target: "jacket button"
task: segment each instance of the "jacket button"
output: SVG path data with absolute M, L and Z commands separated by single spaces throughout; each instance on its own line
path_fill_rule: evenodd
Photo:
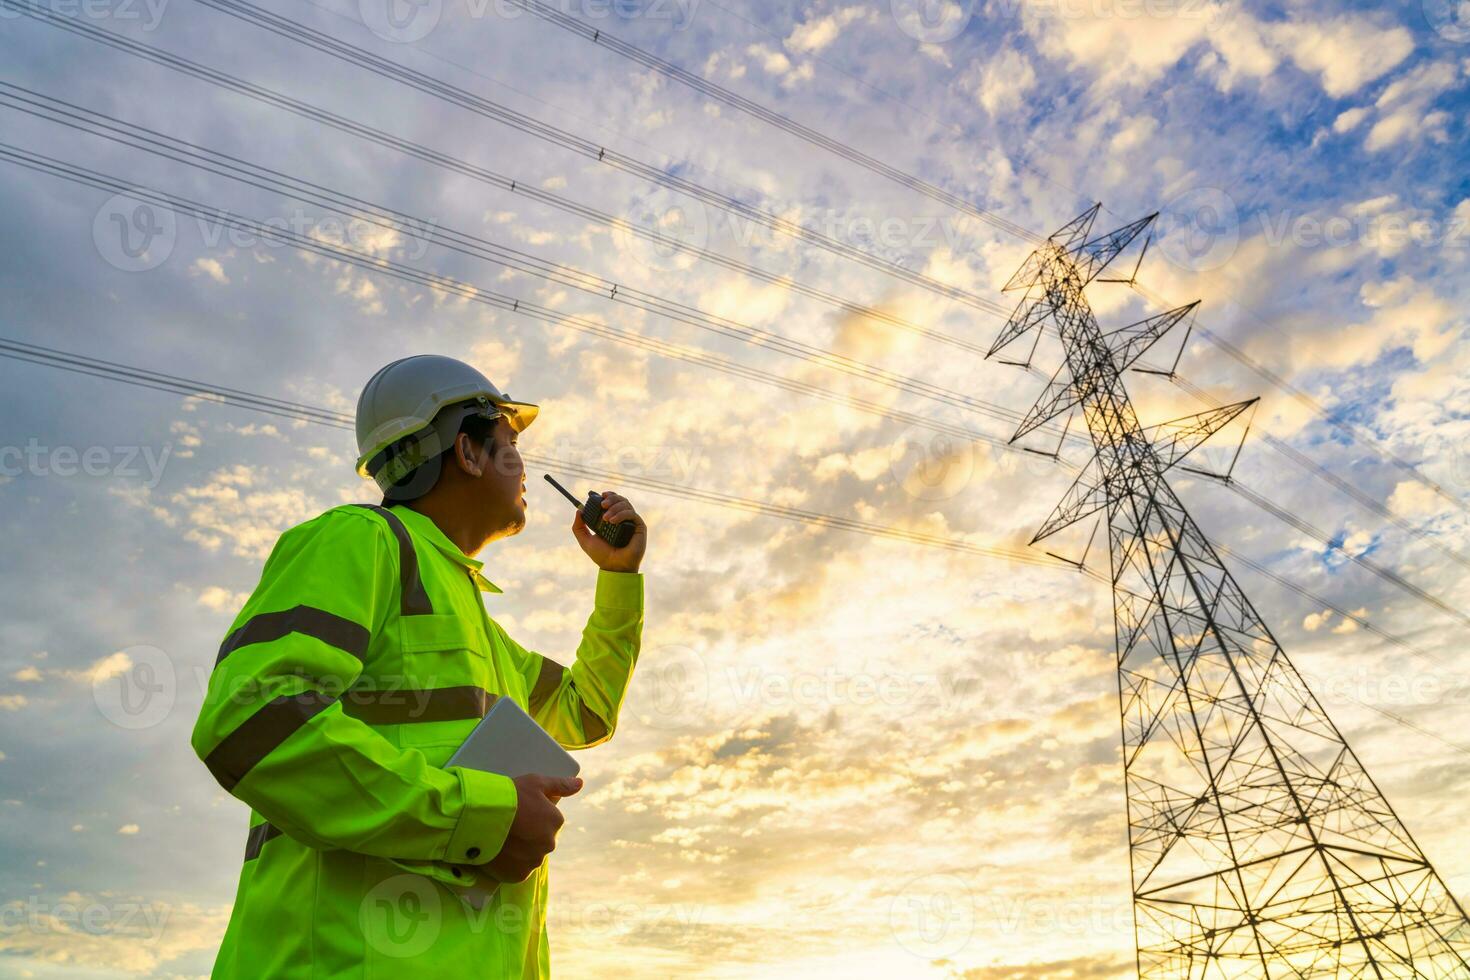
M 477 847 L 472 847 L 467 850 L 466 857 L 472 860 L 478 857 L 482 851 Z

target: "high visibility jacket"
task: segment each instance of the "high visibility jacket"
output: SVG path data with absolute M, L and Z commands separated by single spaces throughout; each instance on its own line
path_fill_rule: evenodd
M 475 869 L 499 853 L 516 810 L 516 788 L 507 777 L 443 765 L 497 697 L 511 697 L 569 750 L 596 745 L 610 738 L 639 651 L 643 616 L 643 575 L 598 571 L 594 605 L 571 668 L 518 645 L 486 612 L 480 592 L 500 592 L 428 517 L 405 507 L 339 506 L 282 534 L 263 569 L 262 579 L 224 638 L 192 738 L 193 748 L 222 786 L 252 809 L 235 905 L 214 968 L 215 980 L 549 977 L 546 863 L 522 883 L 500 885 L 480 909 L 462 899 L 464 883 L 478 883 Z

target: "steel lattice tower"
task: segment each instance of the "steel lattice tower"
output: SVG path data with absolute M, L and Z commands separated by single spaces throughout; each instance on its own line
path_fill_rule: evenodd
M 990 350 L 992 356 L 1032 330 L 1055 329 L 1065 351 L 1064 361 L 1013 437 L 1013 442 L 1051 420 L 1080 409 L 1096 452 L 1032 543 L 1097 513 L 1106 522 L 1111 568 L 1138 971 L 1143 980 L 1237 978 L 1470 978 L 1470 922 L 1166 480 L 1167 470 L 1254 402 L 1239 403 L 1147 429 L 1140 425 L 1121 377 L 1155 341 L 1192 311 L 1195 304 L 1104 333 L 1084 297 L 1084 288 L 1152 225 L 1155 215 L 1089 238 L 1100 204 L 1067 224 L 1034 251 L 1005 288 L 1025 295 Z

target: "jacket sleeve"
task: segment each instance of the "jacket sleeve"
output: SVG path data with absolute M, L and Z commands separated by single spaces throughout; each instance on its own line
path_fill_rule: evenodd
M 508 778 L 475 770 L 435 768 L 416 750 L 402 750 L 364 723 L 344 713 L 340 697 L 359 678 L 373 637 L 381 634 L 400 595 L 398 542 L 378 519 L 342 507 L 284 533 L 267 562 L 260 581 L 222 644 L 191 739 L 193 748 L 223 788 L 296 840 L 321 849 L 339 848 L 382 857 L 477 864 L 490 860 L 502 847 L 516 810 L 516 789 Z
M 569 667 L 519 645 L 497 626 L 526 678 L 530 712 L 537 722 L 563 746 L 570 749 L 586 748 L 608 740 L 615 729 L 624 696 L 640 650 L 643 621 L 643 577 L 642 573 L 598 571 L 593 610 L 583 631 L 574 663 Z

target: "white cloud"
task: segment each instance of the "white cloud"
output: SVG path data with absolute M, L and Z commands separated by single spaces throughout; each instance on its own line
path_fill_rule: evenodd
M 1344 15 L 1326 20 L 1288 22 L 1272 26 L 1269 32 L 1291 60 L 1304 70 L 1318 75 L 1327 94 L 1334 97 L 1346 96 L 1384 75 L 1404 60 L 1414 49 L 1413 37 L 1407 29 L 1397 26 L 1385 28 L 1362 16 Z
M 1398 482 L 1387 501 L 1387 505 L 1392 512 L 1402 517 L 1417 518 L 1431 516 L 1440 512 L 1442 508 L 1442 501 L 1439 495 L 1432 489 L 1420 482 L 1412 480 Z
M 1036 86 L 1037 76 L 1029 58 L 1017 50 L 1009 48 L 992 57 L 978 61 L 958 83 L 962 91 L 968 91 L 990 115 L 995 116 L 1017 109 L 1022 105 L 1025 95 Z
M 42 680 L 42 675 L 40 671 L 33 666 L 28 665 L 16 671 L 11 675 L 13 680 L 21 682 L 38 682 Z
M 860 20 L 872 20 L 873 13 L 861 6 L 845 7 L 825 16 L 810 17 L 796 26 L 785 40 L 783 45 L 794 54 L 813 54 L 822 50 L 831 44 L 848 25 Z
M 117 834 L 128 836 L 137 835 L 140 831 L 139 825 L 134 823 L 129 823 L 118 828 Z
M 123 674 L 129 670 L 133 664 L 130 656 L 125 651 L 118 651 L 94 661 L 89 667 L 79 671 L 64 671 L 65 676 L 72 680 L 94 685 Z
M 198 604 L 217 612 L 236 611 L 240 609 L 248 599 L 248 593 L 237 593 L 218 586 L 209 586 L 200 593 L 196 600 Z
M 783 87 L 789 87 L 798 82 L 811 79 L 814 75 L 813 65 L 808 60 L 797 65 L 784 53 L 764 44 L 753 44 L 747 47 L 746 52 L 750 57 L 757 59 L 760 66 L 765 72 L 779 77 Z
M 11 711 L 18 711 L 27 705 L 30 701 L 23 695 L 14 694 L 10 695 L 0 695 L 0 710 Z
M 1359 106 L 1347 109 L 1338 115 L 1333 124 L 1334 132 L 1341 134 L 1352 130 L 1359 126 L 1369 113 L 1369 108 Z
M 199 257 L 193 264 L 194 272 L 206 275 L 217 283 L 228 285 L 230 281 L 219 261 L 209 257 Z

